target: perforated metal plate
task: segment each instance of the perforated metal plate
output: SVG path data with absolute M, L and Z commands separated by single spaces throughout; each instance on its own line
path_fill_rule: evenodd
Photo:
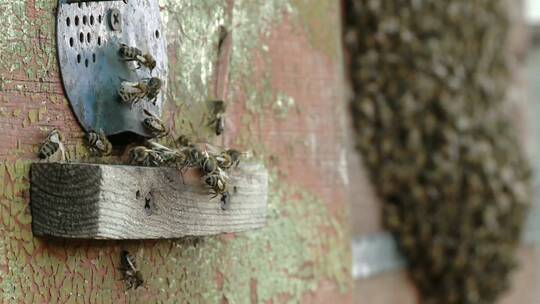
M 142 0 L 114 1 L 75 3 L 69 4 L 69 0 L 59 0 L 57 18 L 57 46 L 61 73 L 65 91 L 73 110 L 82 126 L 86 131 L 103 129 L 108 136 L 128 131 L 144 136 L 150 135 L 141 123 L 144 117 L 143 107 L 160 117 L 168 72 L 168 64 L 166 54 L 166 42 L 162 29 L 160 12 L 157 0 Z M 119 101 L 118 90 L 122 80 L 135 81 L 151 77 L 159 77 L 165 82 L 155 106 L 144 100 L 132 107 Z M 136 69 L 135 63 L 127 63 L 119 58 L 118 51 L 121 43 L 137 47 L 144 53 L 150 53 L 158 63 L 151 76 L 149 69 L 143 67 Z M 121 14 L 115 23 L 113 12 Z

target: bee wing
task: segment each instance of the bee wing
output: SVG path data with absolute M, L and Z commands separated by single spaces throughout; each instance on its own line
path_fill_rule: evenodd
M 136 61 L 137 60 L 142 63 L 146 63 L 147 61 L 145 57 L 141 55 L 137 55 L 136 57 Z
M 193 144 L 193 145 L 201 151 L 205 151 L 213 155 L 217 155 L 216 156 L 226 149 L 219 146 L 214 145 L 206 142 L 198 142 Z
M 127 93 L 140 93 L 144 92 L 144 91 L 140 84 L 135 82 L 124 81 L 121 85 L 124 92 Z
M 148 141 L 148 143 L 151 147 L 154 150 L 162 152 L 173 152 L 172 149 L 171 149 L 156 142 L 152 141 Z
M 218 174 L 223 180 L 227 180 L 228 178 L 228 176 L 226 172 L 220 168 L 218 166 Z
M 126 260 L 128 264 L 133 271 L 136 271 L 136 268 L 132 260 L 130 259 L 132 258 L 126 258 Z

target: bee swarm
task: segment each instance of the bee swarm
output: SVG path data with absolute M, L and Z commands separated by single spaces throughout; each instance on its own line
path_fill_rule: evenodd
M 526 210 L 530 200 L 529 185 L 529 168 L 512 127 L 502 110 L 507 87 L 508 73 L 503 45 L 507 37 L 508 15 L 501 1 L 469 0 L 447 1 L 434 0 L 416 1 L 389 1 L 347 0 L 346 5 L 346 25 L 345 40 L 350 56 L 350 77 L 354 93 L 352 107 L 358 147 L 369 170 L 373 184 L 384 199 L 383 216 L 386 227 L 397 237 L 400 248 L 408 260 L 411 277 L 419 289 L 425 303 L 493 303 L 508 286 L 508 274 L 515 266 L 514 252 L 518 244 Z

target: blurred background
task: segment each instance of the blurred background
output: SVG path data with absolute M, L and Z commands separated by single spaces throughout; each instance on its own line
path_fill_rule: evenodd
M 350 172 L 358 185 L 351 193 L 352 212 L 354 303 L 540 303 L 540 178 L 540 139 L 540 15 L 540 0 L 520 1 L 490 1 L 406 2 L 346 1 L 345 41 L 353 96 L 353 121 L 357 134 L 356 146 L 361 152 L 361 160 L 350 160 L 364 170 Z M 497 171 L 513 173 L 490 174 L 488 160 L 491 156 Z M 423 121 L 431 115 L 435 118 L 430 122 Z M 417 155 L 427 153 L 425 158 Z

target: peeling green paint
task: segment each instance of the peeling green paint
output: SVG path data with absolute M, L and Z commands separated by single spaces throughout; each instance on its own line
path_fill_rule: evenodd
M 2 4 L 1 16 L 0 23 L 0 41 L 2 42 L 0 46 L 0 57 L 2 60 L 0 63 L 0 71 L 9 73 L 14 76 L 23 74 L 30 79 L 48 77 L 54 72 L 55 74 L 57 70 L 54 40 L 55 31 L 54 24 L 54 9 L 56 5 L 56 1 L 49 0 L 45 1 L 36 1 L 15 0 Z M 33 18 L 28 15 L 29 11 L 35 12 Z M 23 90 L 22 86 L 18 86 L 18 89 Z

